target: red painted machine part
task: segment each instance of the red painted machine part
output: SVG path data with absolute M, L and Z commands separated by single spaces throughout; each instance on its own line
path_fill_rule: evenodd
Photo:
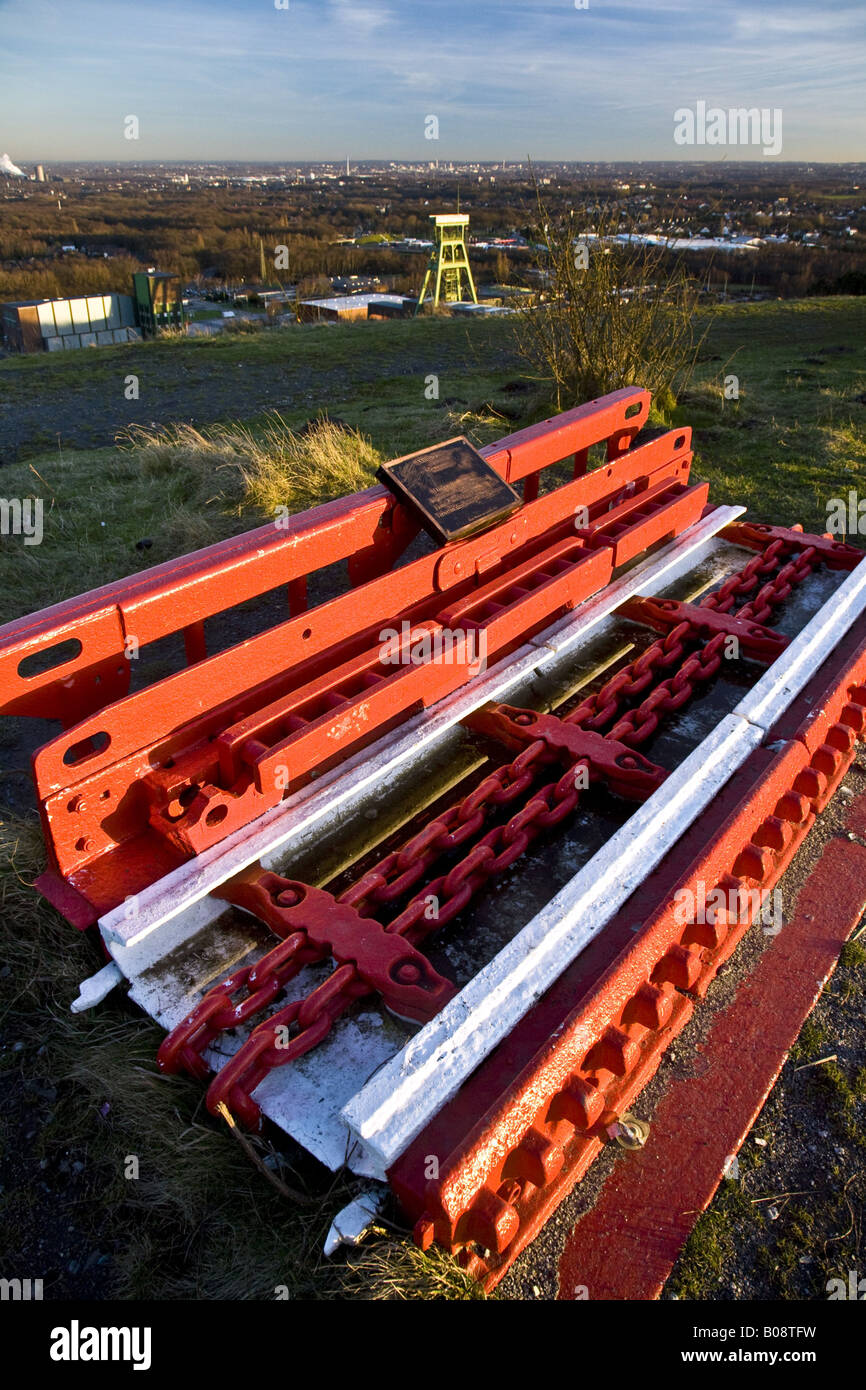
M 492 1288 L 601 1150 L 609 1124 L 626 1110 L 657 1068 L 660 1058 L 748 927 L 749 920 L 683 923 L 676 907 L 686 889 L 697 899 L 720 884 L 733 897 L 739 888 L 768 890 L 776 882 L 851 762 L 857 736 L 866 726 L 866 619 L 859 620 L 816 674 L 793 709 L 743 767 L 631 900 L 417 1137 L 389 1172 L 389 1179 L 424 1246 L 434 1240 L 454 1252 L 486 1286 Z M 427 1178 L 435 1157 L 439 1178 Z
M 104 628 L 113 599 L 114 642 L 136 635 L 143 644 L 183 625 L 195 664 L 119 701 L 109 682 L 107 709 L 80 722 L 35 754 L 34 769 L 51 867 L 39 882 L 44 893 L 80 927 L 258 815 L 305 779 L 472 675 L 454 664 L 403 668 L 387 682 L 369 668 L 371 638 L 387 624 L 442 622 L 485 633 L 488 657 L 499 655 L 608 581 L 612 567 L 698 519 L 706 504 L 706 486 L 687 488 L 690 432 L 684 428 L 626 450 L 646 412 L 645 393 L 626 391 L 506 439 L 487 453 L 503 474 L 530 482 L 566 448 L 574 451 L 576 480 L 533 502 L 503 525 L 366 582 L 362 599 L 365 615 L 381 614 L 374 627 L 358 631 L 359 595 L 347 594 L 208 659 L 195 635 L 204 615 L 227 605 L 226 585 L 243 576 L 243 598 L 258 583 L 267 591 L 279 560 L 281 580 L 289 584 L 362 540 L 371 518 L 370 494 L 293 518 L 288 560 L 285 537 L 250 550 L 245 537 L 21 621 L 0 632 L 0 685 L 7 712 L 47 712 L 65 687 L 77 706 L 92 674 L 85 654 L 36 681 L 26 698 L 18 671 L 23 649 L 76 630 L 86 636 L 96 616 Z M 227 785 L 226 758 L 237 767 L 235 730 L 256 726 L 270 705 L 275 740 L 243 739 L 238 775 Z M 360 671 L 356 695 L 333 688 L 332 673 L 338 664 Z M 584 475 L 589 447 L 602 439 L 615 462 Z M 395 553 L 386 540 L 378 555 L 385 564 Z M 310 705 L 298 709 L 305 681 Z M 393 515 L 383 497 L 379 517 Z M 258 563 L 267 551 L 271 568 Z M 250 671 L 260 678 L 251 691 Z

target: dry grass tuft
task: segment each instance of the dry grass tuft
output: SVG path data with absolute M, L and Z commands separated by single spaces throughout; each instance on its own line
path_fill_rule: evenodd
M 364 1301 L 394 1301 L 437 1300 L 458 1301 L 485 1300 L 486 1296 L 480 1286 L 445 1252 L 435 1247 L 425 1254 L 412 1242 L 390 1238 L 373 1241 L 362 1246 L 357 1254 L 352 1255 L 344 1267 L 342 1284 L 346 1296 Z
M 183 468 L 198 475 L 194 502 L 222 500 L 234 506 L 247 504 L 271 518 L 284 508 L 289 514 L 371 486 L 382 456 L 362 433 L 323 416 L 302 432 L 293 432 L 279 414 L 271 413 L 259 428 L 228 424 L 201 431 L 186 423 L 155 430 L 133 425 L 120 438 L 121 446 L 135 451 L 145 476 L 160 476 Z

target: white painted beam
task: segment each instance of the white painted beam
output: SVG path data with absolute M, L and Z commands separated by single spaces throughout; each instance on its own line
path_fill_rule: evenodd
M 542 633 L 457 692 L 418 715 L 252 822 L 103 916 L 98 924 L 110 951 L 129 949 L 257 860 L 268 866 L 289 841 L 299 850 L 374 793 L 382 794 L 412 760 L 433 749 L 459 721 L 488 701 L 503 698 L 510 689 L 537 669 L 544 672 L 557 658 L 596 635 L 603 621 L 634 593 L 654 594 L 695 566 L 708 552 L 718 531 L 744 513 L 744 507 L 718 507 L 657 554 L 639 564 Z M 215 919 L 224 908 L 216 902 L 201 905 L 200 916 Z
M 360 1140 L 386 1169 L 492 1049 L 610 919 L 641 880 L 648 875 L 789 706 L 866 607 L 866 566 L 865 562 L 852 571 L 730 715 L 693 752 L 665 783 L 507 947 L 492 961 L 344 1108 L 343 1117 Z
M 348 1127 L 386 1170 L 471 1073 L 605 925 L 680 838 L 762 740 L 764 731 L 740 718 L 728 715 L 552 900 L 349 1102 L 342 1113 Z

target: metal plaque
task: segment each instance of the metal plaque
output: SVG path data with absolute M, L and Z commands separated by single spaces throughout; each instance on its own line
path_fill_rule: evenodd
M 461 539 L 485 529 L 514 512 L 521 504 L 521 498 L 500 476 L 465 437 L 459 437 L 383 465 L 376 472 L 380 480 L 418 515 L 425 529 L 440 543 Z

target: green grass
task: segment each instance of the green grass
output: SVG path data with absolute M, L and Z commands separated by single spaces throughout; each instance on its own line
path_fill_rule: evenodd
M 806 529 L 826 530 L 828 499 L 846 495 L 849 487 L 866 496 L 866 404 L 857 398 L 866 395 L 866 299 L 829 299 L 720 307 L 714 314 L 693 382 L 681 398 L 672 422 L 692 424 L 697 448 L 693 475 L 710 481 L 712 499 L 746 504 L 753 519 L 776 524 L 801 522 Z M 724 378 L 733 373 L 739 378 L 739 400 L 724 400 Z
M 139 458 L 116 449 L 72 452 L 61 451 L 33 461 L 8 466 L 2 471 L 5 496 L 41 496 L 44 507 L 44 537 L 39 547 L 5 540 L 0 547 L 0 621 L 7 621 L 81 591 L 214 541 L 237 527 L 237 519 L 225 516 L 225 504 L 217 485 L 209 489 L 209 497 L 201 496 L 201 480 L 179 470 L 169 476 L 154 477 L 143 470 Z M 194 500 L 202 503 L 193 516 L 184 511 Z M 148 549 L 136 549 L 137 541 L 152 540 Z
M 696 450 L 693 477 L 710 480 L 712 499 L 743 503 L 755 519 L 825 530 L 828 500 L 853 488 L 866 496 L 866 406 L 856 398 L 866 395 L 866 300 L 833 299 L 727 306 L 714 311 L 694 380 L 672 415 L 672 423 L 692 423 Z M 179 372 L 188 362 L 216 373 L 265 360 L 290 370 L 296 362 L 319 372 L 345 374 L 342 393 L 330 391 L 316 406 L 363 433 L 379 457 L 394 457 L 460 432 L 483 444 L 521 425 L 518 413 L 528 396 L 502 389 L 522 373 L 507 354 L 509 326 L 504 319 L 471 325 L 431 318 L 418 321 L 277 330 L 245 339 L 173 340 L 56 357 L 16 357 L 0 362 L 0 387 L 46 392 L 49 406 L 52 382 L 106 379 L 115 389 L 119 366 L 125 373 L 130 352 L 148 363 L 148 370 Z M 3 468 L 4 495 L 42 495 L 47 512 L 42 547 L 0 547 L 0 617 L 5 620 L 255 524 L 264 518 L 252 497 L 229 497 L 219 473 L 203 489 L 187 469 L 152 477 L 142 473 L 135 456 L 116 449 L 73 451 L 55 445 L 38 457 Z M 421 343 L 439 382 L 439 399 L 426 400 L 421 379 L 396 373 L 401 354 Z M 300 427 L 316 410 L 298 408 L 279 412 L 289 430 Z M 734 371 L 739 376 L 740 400 L 723 400 L 723 377 Z M 383 376 L 371 385 L 361 379 L 381 350 Z M 262 414 L 243 423 L 261 437 L 270 417 Z M 134 548 L 143 537 L 154 542 L 145 553 Z
M 794 1046 L 791 1050 L 791 1055 L 797 1062 L 806 1062 L 817 1058 L 828 1040 L 828 1029 L 812 1015 L 805 1022 Z
M 717 1289 L 726 1265 L 736 1253 L 736 1221 L 752 1218 L 753 1212 L 749 1197 L 740 1181 L 725 1179 L 711 1207 L 694 1227 L 684 1249 L 672 1290 L 679 1299 L 698 1299 Z
M 481 362 L 492 351 L 498 351 L 511 339 L 507 321 L 494 319 L 471 324 L 452 318 L 423 317 L 417 320 L 360 321 L 337 325 L 321 324 L 303 325 L 291 324 L 271 329 L 249 341 L 223 334 L 192 339 L 182 336 L 167 336 L 158 340 L 53 355 L 41 354 L 11 355 L 0 362 L 0 376 L 5 394 L 38 381 L 40 391 L 50 391 L 52 383 L 69 382 L 86 384 L 95 372 L 114 377 L 119 364 L 135 361 L 156 369 L 167 366 L 176 372 L 189 365 L 216 371 L 240 363 L 311 367 L 315 371 L 345 368 L 351 381 L 363 366 L 380 359 L 398 363 L 408 350 L 417 348 L 420 340 L 430 355 L 430 371 L 436 371 L 436 358 L 460 352 Z

